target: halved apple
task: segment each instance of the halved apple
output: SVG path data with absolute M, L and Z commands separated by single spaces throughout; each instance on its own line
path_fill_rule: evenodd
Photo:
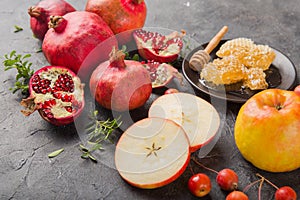
M 148 117 L 159 117 L 168 119 L 172 120 L 178 124 L 183 127 L 189 139 L 191 147 L 191 152 L 196 151 L 204 145 L 211 141 L 216 134 L 219 128 L 220 124 L 220 118 L 218 113 L 214 107 L 209 103 L 201 98 L 191 94 L 185 93 L 174 93 L 172 94 L 164 95 L 156 99 L 152 104 L 149 110 Z
M 153 118 L 145 118 L 135 123 L 131 126 L 123 133 L 116 146 L 115 157 L 115 165 L 122 178 L 132 185 L 141 188 L 149 189 L 161 187 L 172 182 L 180 176 L 184 171 L 189 163 L 190 157 L 189 141 L 182 127 L 170 120 L 155 117 Z

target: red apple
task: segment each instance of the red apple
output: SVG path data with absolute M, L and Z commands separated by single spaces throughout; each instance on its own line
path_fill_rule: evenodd
M 210 142 L 216 134 L 219 128 L 220 123 L 220 119 L 218 113 L 212 105 L 206 101 L 192 94 L 184 93 L 179 92 L 166 95 L 163 95 L 155 100 L 150 107 L 148 115 L 151 117 L 159 117 L 169 119 L 176 122 L 178 124 L 183 127 L 188 136 L 190 143 L 192 152 L 196 151 L 204 145 Z
M 294 90 L 295 93 L 300 96 L 300 85 L 298 85 Z
M 174 88 L 170 88 L 168 89 L 163 93 L 165 94 L 169 94 L 176 93 L 180 92 L 176 89 Z
M 227 195 L 226 200 L 247 200 L 249 199 L 247 195 L 244 193 L 240 191 L 233 191 Z
M 249 161 L 255 166 L 261 169 L 272 172 L 284 172 L 294 170 L 300 167 L 300 96 L 292 91 L 277 89 L 268 89 L 258 93 L 250 98 L 241 108 L 238 114 L 235 125 L 234 130 L 235 141 L 238 148 L 245 159 Z
M 202 197 L 207 195 L 210 191 L 212 186 L 211 187 L 211 182 L 209 177 L 205 174 L 201 173 L 199 173 L 194 175 L 189 179 L 188 183 L 188 187 L 191 193 L 196 196 L 198 197 Z
M 177 124 L 170 120 L 159 118 L 146 118 L 135 123 L 124 132 L 116 145 L 115 158 L 115 165 L 122 178 L 132 185 L 141 188 L 145 188 L 149 189 L 161 187 L 172 182 L 182 174 L 188 165 L 190 157 L 189 142 L 184 130 Z
M 295 191 L 291 187 L 287 186 L 284 186 L 276 190 L 275 195 L 275 200 L 297 200 L 297 195 Z

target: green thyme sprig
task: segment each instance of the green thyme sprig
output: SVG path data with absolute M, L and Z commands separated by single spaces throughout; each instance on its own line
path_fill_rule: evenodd
M 116 119 L 108 119 L 104 121 L 98 119 L 98 111 L 96 110 L 90 114 L 91 123 L 88 124 L 86 130 L 88 134 L 88 142 L 87 142 L 90 147 L 90 148 L 87 147 L 81 144 L 80 149 L 82 152 L 81 158 L 86 159 L 90 159 L 94 162 L 97 162 L 97 159 L 91 153 L 97 150 L 102 150 L 104 149 L 102 145 L 102 143 L 108 141 L 112 143 L 113 143 L 112 137 L 112 133 L 118 128 L 119 128 L 122 122 L 119 121 L 120 117 Z
M 32 63 L 27 60 L 27 59 L 31 57 L 31 54 L 24 54 L 26 55 L 17 54 L 15 50 L 14 50 L 9 54 L 4 55 L 5 60 L 3 62 L 5 72 L 6 71 L 12 69 L 16 69 L 17 71 L 16 80 L 13 88 L 9 89 L 14 93 L 18 91 L 20 89 L 23 95 L 28 95 L 29 93 L 28 88 L 29 90 L 29 88 L 28 84 L 30 79 L 34 72 L 35 71 L 31 69 Z
M 127 46 L 126 45 L 122 45 L 122 48 L 121 49 L 125 55 L 125 60 L 132 60 L 139 61 L 140 59 L 139 54 L 135 53 L 137 54 L 130 55 L 130 54 L 127 50 Z

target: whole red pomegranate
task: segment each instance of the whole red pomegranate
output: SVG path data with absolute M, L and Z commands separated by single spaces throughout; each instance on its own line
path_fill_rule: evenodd
M 38 2 L 35 6 L 31 6 L 28 10 L 28 14 L 30 15 L 30 25 L 34 36 L 41 40 L 43 40 L 44 36 L 46 33 L 48 29 L 48 24 L 51 15 L 56 15 L 61 16 L 66 14 L 67 13 L 75 11 L 75 8 L 64 0 L 45 0 Z
M 147 12 L 147 8 L 144 0 L 88 0 L 86 6 L 85 11 L 93 12 L 101 16 L 103 20 L 107 23 L 115 34 L 123 33 L 118 38 L 120 43 L 124 44 L 130 41 L 132 38 L 131 34 L 133 29 L 138 29 L 143 27 L 146 19 Z M 128 31 L 125 33 L 123 32 Z
M 116 51 L 114 48 L 111 53 L 110 60 L 102 63 L 95 69 L 91 76 L 90 83 L 90 89 L 91 93 L 95 98 L 98 103 L 104 107 L 110 109 L 117 111 L 122 111 L 131 110 L 139 107 L 143 105 L 147 101 L 151 94 L 152 88 L 150 76 L 147 70 L 143 66 L 140 62 L 131 60 L 124 60 L 125 54 L 121 51 Z
M 118 45 L 113 33 L 109 27 L 97 14 L 84 11 L 75 11 L 62 16 L 51 16 L 49 26 L 51 27 L 46 34 L 42 45 L 42 49 L 46 58 L 51 65 L 65 66 L 75 72 L 84 81 L 98 64 L 107 59 L 112 48 Z
M 56 66 L 45 66 L 34 73 L 29 82 L 29 89 L 30 95 L 27 99 L 23 99 L 21 103 L 26 109 L 21 111 L 25 116 L 29 116 L 31 114 L 35 111 L 38 110 L 43 119 L 57 126 L 72 123 L 75 118 L 79 116 L 83 109 L 84 105 L 84 92 L 83 88 L 84 86 L 81 82 L 80 78 L 73 72 L 71 70 L 64 67 Z

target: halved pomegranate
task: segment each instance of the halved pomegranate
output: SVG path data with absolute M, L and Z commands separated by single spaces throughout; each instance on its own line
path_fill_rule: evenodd
M 21 103 L 26 109 L 21 111 L 25 116 L 29 116 L 31 114 L 35 111 L 38 110 L 42 118 L 51 123 L 58 126 L 62 125 L 66 125 L 73 122 L 76 117 L 80 114 L 83 109 L 84 105 L 84 92 L 83 88 L 84 86 L 79 78 L 70 70 L 64 67 L 56 66 L 45 66 L 34 73 L 29 82 L 29 88 L 30 96 L 27 98 L 22 100 Z
M 149 71 L 151 79 L 152 84 L 152 88 L 158 88 L 166 86 L 174 77 L 178 78 L 181 83 L 183 81 L 183 77 L 182 74 L 178 72 L 178 70 L 171 65 L 166 63 L 161 63 L 154 61 L 149 61 L 147 62 L 142 62 L 147 70 Z
M 138 49 L 138 51 L 141 57 L 147 60 L 152 60 L 163 63 L 166 62 L 171 62 L 177 59 L 180 52 L 183 46 L 182 37 L 184 35 L 175 31 L 170 34 L 166 36 L 156 32 L 147 31 L 142 29 L 139 29 L 134 31 L 133 35 Z

